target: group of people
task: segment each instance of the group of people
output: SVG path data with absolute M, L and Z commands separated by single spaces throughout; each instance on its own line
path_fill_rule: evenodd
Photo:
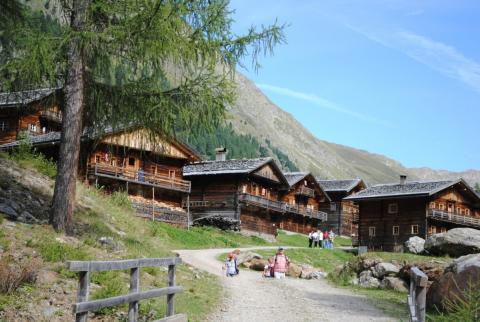
M 289 258 L 285 254 L 284 247 L 279 247 L 276 255 L 268 259 L 268 264 L 265 266 L 263 274 L 264 277 L 280 279 L 284 278 L 289 266 L 290 262 Z M 239 274 L 237 258 L 241 250 L 234 250 L 228 254 L 223 268 L 225 271 L 227 277 L 233 277 Z
M 336 236 L 333 230 L 327 231 L 327 230 L 323 232 L 320 230 L 316 230 L 318 231 L 313 231 L 309 233 L 308 238 L 308 245 L 310 248 L 314 247 L 314 248 L 318 247 L 326 249 L 331 249 L 333 248 L 334 240 Z

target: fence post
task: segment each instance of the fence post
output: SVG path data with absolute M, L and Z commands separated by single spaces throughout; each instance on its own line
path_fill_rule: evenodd
M 416 285 L 415 296 L 415 301 L 417 309 L 417 315 L 418 321 L 423 322 L 425 322 L 426 316 L 425 317 L 426 303 L 426 296 L 427 290 L 426 286 Z
M 176 266 L 174 265 L 169 265 L 168 270 L 168 286 L 170 287 L 175 286 L 176 282 L 175 280 L 176 278 Z M 166 316 L 170 316 L 174 315 L 174 294 L 170 294 L 168 295 L 167 296 L 167 309 Z
M 139 288 L 139 269 L 140 268 L 136 267 L 131 269 L 130 276 L 130 293 L 134 293 L 138 292 Z M 129 302 L 128 321 L 131 322 L 137 322 L 138 316 L 138 302 L 131 302 L 130 304 Z
M 77 294 L 77 303 L 84 302 L 88 301 L 89 293 L 89 286 L 90 272 L 88 271 L 81 271 L 79 275 L 79 288 Z M 84 312 L 82 313 L 77 313 L 76 316 L 76 322 L 86 322 L 88 317 L 88 312 Z

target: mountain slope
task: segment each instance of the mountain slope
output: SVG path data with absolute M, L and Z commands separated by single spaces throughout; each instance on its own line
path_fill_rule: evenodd
M 448 178 L 462 176 L 472 184 L 480 180 L 480 171 L 472 171 L 460 173 L 454 173 L 446 171 L 436 171 L 428 168 L 421 171 L 417 169 L 408 169 L 398 162 L 384 156 L 353 148 L 324 141 L 316 138 L 291 115 L 274 104 L 249 80 L 238 72 L 236 78 L 238 96 L 236 104 L 229 109 L 228 114 L 236 132 L 243 134 L 249 134 L 257 138 L 258 142 L 276 147 L 284 153 L 303 171 L 310 171 L 315 175 L 325 178 L 335 178 L 340 179 L 344 178 L 361 177 L 370 184 L 397 181 L 399 174 L 408 174 L 410 179 L 429 179 Z

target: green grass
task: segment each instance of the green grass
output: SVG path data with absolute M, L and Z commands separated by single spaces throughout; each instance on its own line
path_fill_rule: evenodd
M 361 256 L 368 258 L 379 258 L 385 261 L 396 261 L 400 263 L 410 263 L 408 264 L 414 263 L 421 264 L 419 263 L 429 262 L 433 260 L 441 260 L 447 262 L 453 261 L 449 256 L 441 257 L 431 256 L 419 255 L 408 253 L 381 252 L 369 252 Z
M 308 247 L 308 239 L 307 235 L 294 233 L 294 234 L 284 232 L 280 230 L 278 233 L 277 240 L 276 244 L 284 246 Z M 335 247 L 346 246 L 351 246 L 351 239 L 339 236 L 335 238 L 334 245 Z
M 87 260 L 89 256 L 86 250 L 81 246 L 76 247 L 69 244 L 61 243 L 54 240 L 48 238 L 44 238 L 37 242 L 27 241 L 30 247 L 36 248 L 44 261 L 49 262 L 63 262 L 67 260 Z

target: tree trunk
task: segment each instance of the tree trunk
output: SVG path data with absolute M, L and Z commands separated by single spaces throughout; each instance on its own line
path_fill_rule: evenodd
M 63 111 L 61 140 L 57 170 L 57 174 L 50 218 L 50 222 L 57 231 L 64 231 L 68 234 L 73 234 L 73 215 L 75 203 L 76 183 L 80 149 L 80 140 L 82 133 L 82 125 L 84 105 L 84 72 L 83 51 L 80 36 L 74 34 L 72 40 L 70 41 L 67 55 L 67 71 L 65 87 L 65 103 Z M 83 31 L 85 23 L 85 16 L 86 10 L 89 4 L 89 0 L 74 0 L 71 19 L 71 27 L 74 33 Z

